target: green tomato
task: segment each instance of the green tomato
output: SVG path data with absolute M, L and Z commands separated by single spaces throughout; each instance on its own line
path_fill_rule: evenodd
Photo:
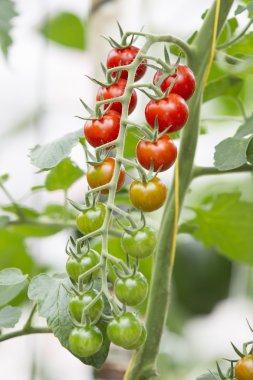
M 142 325 L 140 321 L 134 314 L 130 312 L 126 312 L 126 313 L 119 317 L 115 317 L 107 326 L 107 334 L 110 341 L 119 346 L 123 347 L 127 347 L 136 344 L 140 337 L 142 332 Z
M 71 332 L 69 338 L 69 347 L 72 353 L 77 356 L 82 357 L 88 357 L 97 353 L 100 349 L 102 345 L 103 341 L 103 336 L 101 332 L 98 327 L 94 326 L 88 327 L 82 327 L 74 328 Z
M 74 257 L 70 256 L 67 261 L 66 266 L 66 270 L 69 276 L 73 281 L 78 282 L 78 280 L 79 276 L 85 273 L 90 269 L 97 265 L 99 263 L 99 259 L 93 251 L 89 251 L 88 253 L 81 257 L 77 261 Z M 94 277 L 98 276 L 99 270 L 96 271 L 92 273 L 93 278 Z M 84 279 L 84 283 L 88 282 L 90 278 L 90 276 L 89 276 Z
M 115 293 L 118 299 L 123 303 L 129 306 L 135 306 L 143 302 L 147 296 L 148 290 L 148 285 L 147 281 L 145 277 L 142 273 L 138 272 L 133 276 L 123 279 L 118 277 L 114 286 Z
M 145 326 L 142 326 L 142 332 L 140 337 L 137 342 L 129 346 L 124 346 L 125 349 L 130 350 L 137 350 L 145 343 L 147 335 L 147 332 Z
M 78 322 L 81 324 L 83 311 L 86 306 L 90 304 L 91 300 L 92 302 L 98 294 L 98 290 L 93 289 L 80 296 L 81 297 L 78 296 L 72 297 L 70 301 L 68 306 L 70 315 Z M 96 320 L 101 314 L 103 310 L 104 304 L 103 299 L 99 298 L 93 306 L 92 306 L 88 309 L 87 314 L 90 318 L 92 322 L 93 321 Z
M 92 232 L 99 229 L 103 225 L 104 219 L 106 212 L 106 208 L 104 204 L 102 203 L 97 203 L 95 206 L 84 211 L 80 212 L 76 219 L 77 227 L 81 233 L 85 234 L 84 235 Z
M 136 258 L 145 258 L 151 255 L 154 251 L 157 242 L 156 235 L 154 231 L 151 227 L 146 226 L 135 233 L 131 234 L 127 232 L 123 234 L 121 242 L 123 250 L 129 255 Z

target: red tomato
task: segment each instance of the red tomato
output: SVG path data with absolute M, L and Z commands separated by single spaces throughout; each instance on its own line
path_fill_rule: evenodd
M 186 100 L 188 100 L 193 94 L 195 90 L 195 77 L 192 71 L 188 66 L 184 65 L 178 65 L 176 73 L 165 78 L 160 87 L 164 93 L 169 87 L 175 78 L 177 77 L 177 80 L 172 88 L 170 93 L 174 93 L 179 95 L 185 99 Z M 157 83 L 163 74 L 162 72 L 158 71 L 157 71 L 154 77 L 153 82 L 155 84 Z
M 110 182 L 113 176 L 115 165 L 115 159 L 110 157 L 108 157 L 100 164 L 96 166 L 91 166 L 88 171 L 87 174 L 87 179 L 88 183 L 91 188 L 95 188 L 106 184 Z M 125 176 L 126 176 L 124 167 L 122 165 L 121 168 L 117 186 L 117 191 L 119 191 L 123 185 L 125 181 Z M 105 194 L 109 192 L 108 189 L 105 189 L 100 192 L 105 193 Z
M 115 48 L 110 51 L 107 58 L 107 67 L 108 69 L 120 66 L 123 66 L 131 64 L 134 60 L 140 49 L 134 46 L 130 46 L 122 49 L 119 49 Z M 135 77 L 135 81 L 137 81 L 143 77 L 147 69 L 147 61 L 146 59 L 142 61 L 142 62 L 138 67 L 136 71 Z M 127 79 L 128 77 L 128 71 L 126 70 L 122 70 L 120 76 L 120 78 Z M 114 78 L 115 77 L 117 72 L 115 71 L 113 74 Z
M 157 101 L 152 100 L 146 105 L 145 114 L 146 119 L 150 126 L 154 128 L 156 117 L 158 120 L 159 132 L 163 132 L 165 130 L 170 127 L 168 134 L 180 130 L 184 126 L 187 121 L 189 113 L 188 107 L 184 99 L 180 96 L 176 94 L 169 94 L 168 97 Z
M 94 120 L 87 120 L 84 127 L 84 134 L 86 138 L 90 145 L 94 147 L 98 147 L 104 144 L 108 143 L 117 139 L 120 128 L 120 115 L 117 111 L 109 110 L 102 118 Z
M 124 94 L 125 89 L 127 82 L 125 79 L 120 78 L 116 83 L 108 87 L 99 87 L 98 92 L 96 98 L 97 101 L 110 99 L 113 98 L 119 97 Z M 128 114 L 131 114 L 134 110 L 136 106 L 137 102 L 137 95 L 135 90 L 133 90 L 129 105 Z M 110 110 L 114 110 L 120 113 L 121 115 L 122 111 L 122 106 L 121 102 L 114 102 L 111 107 Z M 104 107 L 105 109 L 109 106 L 106 103 Z
M 139 162 L 145 169 L 149 170 L 152 162 L 154 166 L 153 171 L 157 171 L 160 167 L 160 171 L 164 171 L 171 167 L 174 163 L 176 159 L 177 155 L 177 148 L 172 139 L 168 135 L 164 135 L 158 139 L 154 142 L 143 141 L 139 141 L 136 150 L 136 154 Z

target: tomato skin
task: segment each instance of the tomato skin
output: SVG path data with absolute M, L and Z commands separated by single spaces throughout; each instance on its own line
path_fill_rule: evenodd
M 129 65 L 135 58 L 139 51 L 139 48 L 138 48 L 134 46 L 130 46 L 122 49 L 119 49 L 115 48 L 110 51 L 107 58 L 107 68 L 109 69 L 120 66 Z M 147 69 L 147 61 L 146 59 L 142 61 L 142 62 L 138 67 L 136 71 L 135 78 L 134 80 L 137 81 L 143 77 Z M 128 71 L 126 70 L 122 70 L 120 76 L 120 78 L 127 80 L 128 76 Z M 113 74 L 113 77 L 115 77 L 117 73 L 116 70 Z
M 95 204 L 95 206 L 88 209 L 79 213 L 76 219 L 77 226 L 79 231 L 84 234 L 84 235 L 99 229 L 103 224 L 104 219 L 106 212 L 106 208 L 104 204 L 99 202 Z
M 78 279 L 80 275 L 85 273 L 99 263 L 99 259 L 95 254 L 93 251 L 89 251 L 89 252 L 79 259 L 77 261 L 74 257 L 70 256 L 67 261 L 66 265 L 66 269 L 67 273 L 72 280 L 78 283 Z M 95 277 L 99 274 L 99 270 L 92 273 L 92 276 Z M 88 276 L 89 277 L 85 278 L 83 282 L 85 283 L 89 281 L 90 277 Z
M 176 159 L 177 155 L 177 148 L 172 139 L 168 135 L 164 135 L 159 138 L 154 142 L 150 142 L 141 140 L 137 145 L 136 152 L 137 157 L 139 162 L 141 166 L 148 170 L 149 170 L 153 161 L 153 169 L 154 173 L 160 169 L 160 171 L 164 171 L 170 168 L 174 163 Z
M 195 90 L 195 83 L 196 85 L 195 77 L 192 71 L 188 66 L 184 65 L 178 65 L 176 73 L 165 78 L 160 87 L 164 93 L 170 86 L 175 78 L 177 77 L 177 80 L 173 86 L 173 87 L 170 92 L 170 93 L 174 93 L 179 95 L 185 99 L 186 100 L 188 100 L 193 94 Z M 157 71 L 154 77 L 153 82 L 155 84 L 157 83 L 163 74 L 162 72 L 158 71 Z
M 93 355 L 100 350 L 103 342 L 103 336 L 101 332 L 98 327 L 94 326 L 88 327 L 77 327 L 72 330 L 69 337 L 69 347 L 72 353 L 77 356 L 82 357 L 88 357 Z
M 110 321 L 107 327 L 107 334 L 112 343 L 122 347 L 130 346 L 136 344 L 140 337 L 142 332 L 142 325 L 140 321 L 134 314 L 130 312 L 126 312 L 126 313 L 119 317 L 115 317 L 112 321 Z
M 159 132 L 163 132 L 165 130 L 169 127 L 168 134 L 180 130 L 184 126 L 187 121 L 189 113 L 188 107 L 184 99 L 180 96 L 176 94 L 169 94 L 168 97 L 157 101 L 150 100 L 145 109 L 145 116 L 147 121 L 151 127 L 155 128 L 155 123 L 156 117 L 158 120 Z
M 109 110 L 102 118 L 94 120 L 87 120 L 84 126 L 84 133 L 85 137 L 90 145 L 94 147 L 98 147 L 104 144 L 108 143 L 117 139 L 119 133 L 120 127 L 120 115 L 117 111 Z
M 136 208 L 141 210 L 145 212 L 150 212 L 158 209 L 164 204 L 166 197 L 167 193 L 167 189 L 164 183 L 160 179 L 156 177 L 148 182 L 144 183 L 136 180 L 131 183 L 129 191 L 130 199 L 133 204 Z
M 142 328 L 142 332 L 140 337 L 135 344 L 130 345 L 128 346 L 124 346 L 125 349 L 130 350 L 137 350 L 145 343 L 147 336 L 147 332 L 145 327 L 143 325 Z
M 235 375 L 237 380 L 252 380 L 253 378 L 253 355 L 249 355 L 242 358 L 236 363 L 235 368 Z
M 148 285 L 147 281 L 145 277 L 142 273 L 138 272 L 135 275 L 127 278 L 117 278 L 114 285 L 114 289 L 116 296 L 120 302 L 124 303 L 129 306 L 135 306 L 143 302 L 147 296 L 148 290 Z
M 113 176 L 115 165 L 115 159 L 110 157 L 107 157 L 102 163 L 96 166 L 91 166 L 88 171 L 87 174 L 87 179 L 88 183 L 91 188 L 95 188 L 106 184 L 110 182 Z M 122 187 L 125 181 L 125 177 L 126 175 L 125 170 L 123 166 L 121 166 L 120 173 L 117 186 L 117 191 L 119 191 Z M 105 190 L 100 191 L 105 194 L 109 192 L 108 189 L 103 189 Z
M 98 291 L 94 290 L 96 289 L 92 289 L 80 296 L 81 297 L 77 296 L 71 297 L 68 307 L 70 315 L 78 322 L 81 323 L 82 319 L 82 314 L 85 307 L 98 295 Z M 101 314 L 103 310 L 104 304 L 103 299 L 99 298 L 94 305 L 90 307 L 87 313 L 90 318 L 91 322 L 97 319 Z
M 124 93 L 127 82 L 125 79 L 118 78 L 120 79 L 114 84 L 108 87 L 99 87 L 96 98 L 97 101 L 110 99 L 122 96 Z M 136 106 L 137 102 L 137 94 L 135 90 L 133 90 L 132 93 L 129 106 L 128 113 L 129 114 L 131 114 L 134 110 Z M 111 104 L 110 110 L 111 110 L 117 111 L 120 115 L 122 112 L 122 106 L 121 102 L 115 102 Z M 105 104 L 104 109 L 108 108 L 109 104 Z
M 130 256 L 137 258 L 145 258 L 153 254 L 157 241 L 156 235 L 154 231 L 151 227 L 146 226 L 133 234 L 127 233 L 129 232 L 124 232 L 121 240 L 121 244 L 124 251 Z

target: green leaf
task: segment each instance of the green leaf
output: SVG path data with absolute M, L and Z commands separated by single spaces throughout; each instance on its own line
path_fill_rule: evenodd
M 83 128 L 75 132 L 70 133 L 52 142 L 42 146 L 36 145 L 31 151 L 30 157 L 31 159 L 31 163 L 41 169 L 49 169 L 54 167 L 61 161 L 69 155 L 73 147 L 78 143 L 80 138 L 83 137 Z
M 215 98 L 222 96 L 236 96 L 241 90 L 243 86 L 243 80 L 239 78 L 231 76 L 225 76 L 220 78 L 219 78 L 208 83 L 205 89 L 204 94 L 203 101 L 206 102 Z
M 230 137 L 224 140 L 218 144 L 215 148 L 214 161 L 214 165 L 218 170 L 223 171 L 231 170 L 239 167 L 243 165 L 247 162 L 247 151 L 251 138 L 246 139 L 244 138 L 239 139 Z
M 247 153 L 247 160 L 252 166 L 253 164 L 253 139 L 252 139 L 249 144 L 247 150 L 246 155 Z
M 21 271 L 17 268 L 8 268 L 1 271 L 0 272 L 0 307 L 5 305 L 11 301 L 26 287 L 28 283 L 27 279 L 28 275 L 23 275 Z
M 46 19 L 40 29 L 40 31 L 44 37 L 63 46 L 83 50 L 86 48 L 86 29 L 87 27 L 85 22 L 75 14 L 67 12 L 63 12 L 57 14 L 50 19 Z
M 63 205 L 57 204 L 49 204 L 44 208 L 43 213 L 43 215 L 50 217 L 52 219 L 58 219 L 56 220 L 62 219 L 63 221 L 63 217 L 67 215 L 68 219 L 75 219 L 76 215 L 75 211 L 74 210 L 69 208 L 66 211 L 66 209 Z
M 7 225 L 8 225 L 8 224 L 10 220 L 11 219 L 7 216 L 3 215 L 4 216 L 0 216 L 0 229 L 1 229 Z
M 10 328 L 14 327 L 19 320 L 21 316 L 22 312 L 22 309 L 18 307 L 8 306 L 7 306 L 0 310 L 0 328 Z
M 82 177 L 83 173 L 83 172 L 71 159 L 67 158 L 63 160 L 49 172 L 46 178 L 45 185 L 46 189 L 50 191 L 61 190 L 66 190 L 73 185 L 73 183 L 77 181 L 78 179 Z
M 253 3 L 251 0 L 251 2 L 247 4 L 247 9 L 250 15 L 250 17 L 252 17 L 253 9 Z
M 28 295 L 31 300 L 38 303 L 39 306 L 38 311 L 41 316 L 47 319 L 48 326 L 50 327 L 55 335 L 63 346 L 68 349 L 68 338 L 73 326 L 68 311 L 69 296 L 65 288 L 65 287 L 70 288 L 70 283 L 68 278 L 66 275 L 62 275 L 51 277 L 46 274 L 41 274 L 31 280 L 28 291 Z M 99 327 L 103 334 L 104 339 L 103 346 L 97 354 L 87 358 L 78 358 L 84 363 L 95 367 L 100 368 L 104 362 L 108 354 L 110 343 L 106 335 L 106 322 L 101 321 L 96 325 Z
M 234 137 L 239 138 L 245 137 L 249 135 L 253 135 L 253 113 L 238 129 L 235 134 Z
M 0 0 L 0 45 L 3 52 L 6 56 L 8 54 L 8 50 L 12 42 L 12 39 L 10 34 L 12 27 L 12 21 L 13 19 L 17 14 L 15 10 L 14 2 L 11 0 Z
M 36 210 L 25 206 L 19 205 L 19 209 L 25 217 L 31 219 L 38 218 L 40 215 L 38 211 Z M 5 211 L 15 215 L 18 215 L 17 208 L 12 204 L 10 205 L 0 207 Z
M 136 147 L 139 140 L 134 134 L 137 134 L 138 136 L 138 130 L 134 128 L 127 130 L 124 152 L 124 157 L 128 158 L 132 158 L 136 156 Z
M 237 57 L 241 57 L 248 56 L 253 54 L 253 43 L 252 45 L 253 37 L 253 32 L 248 32 L 250 33 L 245 34 L 241 39 L 230 47 L 226 49 L 226 53 L 233 56 Z
M 222 254 L 233 260 L 247 264 L 253 265 L 253 257 L 252 253 L 253 239 L 252 229 L 253 219 L 253 203 L 240 200 L 240 193 L 221 193 L 208 205 L 200 206 L 193 209 L 196 215 L 193 219 L 187 222 L 190 225 L 194 225 L 193 235 L 195 238 L 203 242 L 204 246 L 208 248 L 213 247 L 217 249 Z
M 0 181 L 2 184 L 8 180 L 9 178 L 9 174 L 6 173 L 0 176 Z
M 229 19 L 228 19 L 225 25 L 219 38 L 217 46 L 224 43 L 231 39 L 239 25 L 239 24 L 236 18 L 234 17 Z
M 246 7 L 242 5 L 239 4 L 236 9 L 234 14 L 237 15 L 238 15 L 245 11 L 246 9 Z
M 54 225 L 49 223 L 48 225 L 38 225 L 30 223 L 24 223 L 20 224 L 16 223 L 18 224 L 13 224 L 7 228 L 11 232 L 22 238 L 33 237 L 45 237 L 53 235 L 57 233 L 61 230 L 64 229 L 64 225 L 61 226 L 63 227 L 55 226 Z

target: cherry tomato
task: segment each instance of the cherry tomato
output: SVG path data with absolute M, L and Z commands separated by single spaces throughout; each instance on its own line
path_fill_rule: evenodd
M 142 325 L 140 321 L 134 314 L 130 312 L 126 312 L 126 313 L 119 317 L 115 317 L 112 321 L 110 321 L 107 327 L 107 335 L 111 342 L 117 345 L 122 347 L 126 347 L 131 346 L 137 343 L 142 333 Z
M 119 97 L 124 94 L 125 89 L 127 82 L 125 79 L 120 78 L 116 83 L 108 87 L 99 87 L 98 92 L 96 98 L 97 101 L 110 99 Z M 128 112 L 128 114 L 131 114 L 134 110 L 136 106 L 137 102 L 137 94 L 135 90 L 133 90 L 130 101 Z M 116 111 L 121 114 L 122 112 L 122 104 L 119 102 L 115 102 L 111 104 L 110 110 Z M 106 103 L 104 107 L 105 109 L 109 106 Z
M 131 201 L 136 208 L 146 212 L 150 212 L 159 209 L 163 204 L 165 202 L 167 191 L 165 184 L 157 177 L 146 183 L 144 183 L 136 180 L 131 183 L 129 193 Z
M 236 363 L 235 370 L 235 375 L 237 380 L 252 380 L 253 378 L 253 355 L 249 355 L 242 358 Z
M 103 336 L 101 332 L 98 327 L 94 326 L 88 327 L 78 327 L 73 329 L 70 334 L 69 339 L 69 347 L 72 353 L 77 356 L 82 357 L 88 357 L 93 355 L 100 350 L 103 342 Z
M 77 260 L 74 257 L 70 256 L 67 261 L 66 266 L 66 270 L 69 276 L 73 281 L 78 282 L 78 280 L 79 276 L 85 273 L 90 269 L 97 265 L 99 263 L 99 259 L 93 251 L 90 251 L 82 257 Z M 96 271 L 92 273 L 92 276 L 96 277 L 100 271 Z M 84 279 L 84 283 L 88 282 L 90 278 L 89 276 Z
M 188 100 L 193 94 L 195 90 L 195 77 L 192 71 L 188 66 L 184 65 L 178 65 L 176 73 L 165 78 L 160 87 L 164 93 L 170 86 L 175 78 L 177 77 L 177 81 L 176 81 L 171 90 L 170 93 L 174 93 L 179 95 L 185 99 L 186 100 Z M 157 71 L 154 77 L 153 82 L 155 84 L 157 83 L 163 74 L 162 72 L 158 71 Z
M 115 165 L 115 159 L 110 157 L 108 157 L 100 164 L 96 166 L 91 166 L 88 171 L 87 174 L 87 179 L 88 183 L 91 188 L 95 188 L 106 184 L 110 182 L 113 176 Z M 117 186 L 117 191 L 119 191 L 122 187 L 125 181 L 125 176 L 126 176 L 124 167 L 122 166 L 121 165 L 120 173 Z M 109 192 L 108 189 L 103 189 L 105 190 L 100 191 L 105 194 Z
M 104 219 L 106 212 L 106 208 L 104 204 L 99 202 L 95 204 L 95 206 L 88 209 L 79 213 L 76 220 L 77 226 L 80 232 L 84 234 L 87 234 L 96 230 L 100 228 L 103 224 Z
M 148 290 L 148 285 L 147 281 L 145 277 L 142 273 L 138 272 L 133 276 L 125 278 L 117 278 L 114 285 L 114 289 L 116 296 L 120 302 L 124 303 L 129 306 L 135 306 L 143 302 L 147 296 Z
M 89 305 L 95 298 L 98 294 L 97 290 L 93 289 L 92 289 L 80 296 L 77 296 L 71 297 L 70 301 L 68 306 L 70 315 L 78 322 L 81 323 L 82 321 L 82 317 L 83 311 L 87 305 Z M 104 304 L 103 299 L 99 298 L 88 310 L 87 314 L 90 318 L 92 322 L 93 321 L 97 319 L 101 314 L 103 310 Z
M 157 101 L 150 100 L 145 109 L 145 115 L 146 119 L 150 126 L 154 128 L 156 119 L 158 120 L 159 132 L 163 132 L 165 130 L 170 127 L 168 134 L 180 130 L 184 126 L 187 121 L 189 113 L 188 107 L 184 99 L 180 96 L 176 94 L 169 94 L 168 97 Z
M 129 65 L 135 58 L 139 51 L 139 48 L 138 48 L 134 46 L 130 46 L 122 49 L 119 49 L 115 48 L 110 51 L 107 58 L 107 67 L 108 69 L 120 66 Z M 135 78 L 134 80 L 137 81 L 143 77 L 147 69 L 147 61 L 145 58 L 140 65 L 138 67 L 136 71 Z M 122 78 L 126 80 L 128 77 L 128 71 L 126 70 L 122 70 L 120 76 L 120 78 Z M 115 77 L 117 72 L 115 71 L 113 74 L 114 78 Z
M 121 240 L 121 244 L 124 251 L 129 255 L 136 258 L 145 258 L 151 255 L 154 251 L 157 241 L 155 231 L 150 227 L 147 226 L 131 234 L 125 231 Z
M 136 343 L 129 346 L 124 346 L 125 349 L 130 350 L 137 350 L 144 344 L 146 340 L 147 334 L 146 328 L 143 325 L 142 327 L 142 332 L 140 337 Z
M 117 111 L 109 110 L 102 118 L 94 120 L 87 120 L 84 127 L 84 134 L 86 138 L 90 145 L 94 147 L 98 147 L 104 144 L 108 143 L 117 139 L 120 128 L 120 115 Z
M 145 169 L 149 170 L 153 162 L 153 171 L 164 171 L 171 167 L 174 163 L 176 159 L 177 155 L 177 148 L 172 139 L 168 135 L 164 135 L 159 138 L 154 142 L 143 141 L 139 141 L 136 150 L 136 154 L 139 162 Z

